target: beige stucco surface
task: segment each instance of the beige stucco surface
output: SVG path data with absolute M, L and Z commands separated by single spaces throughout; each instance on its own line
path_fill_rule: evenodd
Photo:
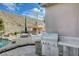
M 56 32 L 60 34 L 58 35 L 71 36 L 79 36 L 79 4 L 71 3 L 68 4 L 66 3 L 62 4 L 59 4 L 53 5 L 49 7 L 46 7 L 46 15 L 45 20 L 46 28 L 47 32 Z

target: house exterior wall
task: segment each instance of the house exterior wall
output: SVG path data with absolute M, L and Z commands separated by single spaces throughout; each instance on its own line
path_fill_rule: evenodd
M 66 4 L 68 3 L 64 4 L 59 4 L 53 5 L 49 7 L 46 8 L 46 15 L 45 19 L 46 31 L 49 32 L 56 32 L 60 34 L 58 35 L 67 36 L 79 36 L 79 25 L 78 27 L 79 23 L 79 4 L 74 4 L 76 3 L 72 4 L 74 3 Z

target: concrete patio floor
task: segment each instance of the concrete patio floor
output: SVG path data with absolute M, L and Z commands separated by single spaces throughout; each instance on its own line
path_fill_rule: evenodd
M 25 47 L 21 47 L 8 51 L 1 54 L 0 55 L 1 56 L 38 56 L 35 52 L 35 46 L 23 46 Z

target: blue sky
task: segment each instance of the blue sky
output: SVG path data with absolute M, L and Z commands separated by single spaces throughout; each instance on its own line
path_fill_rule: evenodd
M 45 9 L 42 7 L 37 3 L 1 3 L 0 6 L 0 10 L 6 11 L 16 14 L 25 16 L 28 15 L 26 16 L 36 17 L 35 14 L 35 12 L 38 12 L 39 16 L 39 18 L 43 18 L 45 14 Z

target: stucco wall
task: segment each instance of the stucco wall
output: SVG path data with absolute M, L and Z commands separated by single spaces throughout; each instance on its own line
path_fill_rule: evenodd
M 57 4 L 46 8 L 46 15 L 45 19 L 46 29 L 47 32 L 56 32 L 60 34 L 58 35 L 71 36 L 79 36 L 79 4 L 75 4 L 71 3 L 73 4 Z

